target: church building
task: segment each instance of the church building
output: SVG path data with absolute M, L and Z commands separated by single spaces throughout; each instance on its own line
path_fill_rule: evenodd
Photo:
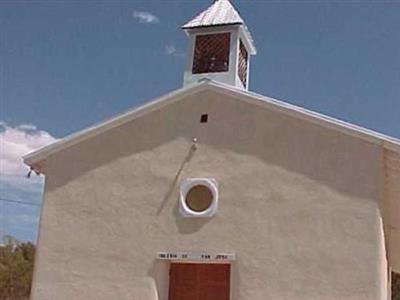
M 257 51 L 249 29 L 229 0 L 218 0 L 182 27 L 188 38 L 188 52 L 182 87 L 121 115 L 67 137 L 24 157 L 25 164 L 46 177 L 31 298 L 37 300 L 285 300 L 390 300 L 391 271 L 400 271 L 400 140 L 249 91 L 250 59 Z

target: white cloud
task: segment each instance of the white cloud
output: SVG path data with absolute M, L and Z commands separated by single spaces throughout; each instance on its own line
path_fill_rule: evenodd
M 182 57 L 185 55 L 183 53 L 178 51 L 174 45 L 166 45 L 165 48 L 165 54 L 169 56 Z
M 22 156 L 57 140 L 45 131 L 38 130 L 36 126 L 31 124 L 22 124 L 14 127 L 10 126 L 5 122 L 0 120 L 0 188 L 2 201 L 0 201 L 0 220 L 4 220 L 0 224 L 0 237 L 5 234 L 10 234 L 20 240 L 27 240 L 34 241 L 36 240 L 41 200 L 43 188 L 43 177 L 34 175 L 29 179 L 25 178 L 29 168 L 22 162 Z M 17 203 L 19 200 L 26 204 Z
M 16 128 L 23 131 L 36 131 L 37 129 L 37 127 L 35 125 L 31 124 L 22 124 L 16 127 Z
M 30 152 L 56 141 L 48 132 L 39 130 L 33 124 L 24 124 L 14 127 L 9 126 L 4 122 L 0 120 L 0 174 L 8 176 L 18 176 L 25 175 L 27 171 L 27 167 L 22 163 L 22 157 Z
M 132 17 L 135 19 L 137 19 L 139 23 L 151 24 L 155 24 L 160 22 L 159 18 L 149 12 L 143 11 L 133 11 L 132 13 Z
M 167 45 L 165 48 L 165 53 L 168 55 L 174 55 L 176 52 L 176 47 L 173 45 Z

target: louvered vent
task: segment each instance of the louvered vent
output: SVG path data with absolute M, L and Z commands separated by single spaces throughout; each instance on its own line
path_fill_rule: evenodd
M 200 35 L 196 37 L 195 49 L 193 63 L 193 68 L 192 70 L 193 74 L 208 73 L 223 72 L 227 72 L 229 69 L 230 33 L 221 33 L 223 34 Z
M 238 74 L 240 79 L 245 87 L 246 87 L 247 79 L 247 75 L 248 69 L 247 71 L 248 65 L 248 53 L 242 41 L 240 41 L 239 55 L 239 59 Z

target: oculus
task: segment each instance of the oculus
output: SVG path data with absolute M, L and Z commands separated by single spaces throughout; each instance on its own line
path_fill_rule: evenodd
M 185 217 L 212 217 L 216 213 L 218 205 L 218 188 L 217 183 L 215 179 L 209 178 L 188 178 L 181 183 L 180 192 L 179 206 L 181 215 Z

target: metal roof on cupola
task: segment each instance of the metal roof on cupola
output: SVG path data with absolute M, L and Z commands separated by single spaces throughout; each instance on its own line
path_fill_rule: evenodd
M 187 30 L 205 27 L 220 26 L 237 25 L 243 27 L 245 36 L 246 35 L 250 45 L 249 50 L 252 55 L 256 55 L 256 50 L 253 39 L 250 32 L 243 19 L 235 8 L 231 3 L 230 0 L 216 0 L 213 4 L 203 11 L 198 14 L 194 18 L 183 25 L 181 29 Z

